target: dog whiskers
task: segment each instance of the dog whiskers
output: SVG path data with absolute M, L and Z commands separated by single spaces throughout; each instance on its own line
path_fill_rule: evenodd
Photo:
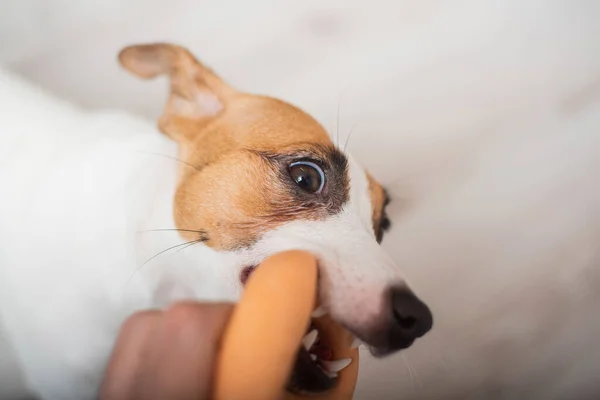
M 156 254 L 144 262 L 138 269 L 142 267 L 155 258 L 168 251 L 179 247 L 191 244 L 200 243 L 206 241 L 203 239 L 198 239 L 196 240 L 190 241 L 173 246 L 170 247 Z
M 190 243 L 187 245 L 179 248 L 176 252 L 178 253 L 178 252 L 182 251 L 187 248 L 202 242 L 204 241 L 195 241 L 191 243 Z
M 141 268 L 157 257 L 173 249 L 179 248 L 183 246 L 187 246 L 199 243 L 205 242 L 207 239 L 203 238 L 199 239 L 195 240 L 189 241 L 172 246 L 166 249 L 161 251 L 148 259 L 138 267 L 136 269 L 132 274 L 127 281 L 128 282 L 139 272 Z
M 351 128 L 346 138 L 344 146 L 342 151 L 345 155 L 346 154 L 346 150 L 349 142 L 349 140 L 354 130 L 359 123 L 361 121 L 358 121 L 354 123 L 354 124 Z
M 401 356 L 407 369 L 408 374 L 412 389 L 415 394 L 417 393 L 416 381 L 417 376 L 416 371 L 411 365 L 408 359 L 405 354 L 401 354 Z
M 185 165 L 200 171 L 201 169 L 199 166 L 189 163 L 178 158 L 158 153 L 146 152 L 140 151 L 140 153 L 162 157 L 176 161 L 181 163 Z
M 173 231 L 184 232 L 197 233 L 204 240 L 208 240 L 207 234 L 206 231 L 202 230 L 183 229 L 171 228 L 166 228 L 164 229 L 155 229 L 140 231 L 137 232 L 140 233 L 154 232 L 167 231 Z
M 339 149 L 340 139 L 339 141 L 340 121 L 340 112 L 341 104 L 343 93 L 341 93 L 338 100 L 337 114 L 336 121 L 336 145 Z

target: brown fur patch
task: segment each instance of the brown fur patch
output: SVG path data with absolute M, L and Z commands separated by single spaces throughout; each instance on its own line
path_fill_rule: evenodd
M 226 154 L 198 171 L 191 171 L 178 187 L 176 198 L 175 220 L 178 228 L 201 227 L 208 235 L 207 245 L 216 249 L 231 250 L 242 248 L 252 245 L 265 232 L 291 220 L 317 220 L 326 218 L 333 213 L 338 212 L 347 200 L 348 192 L 348 182 L 345 161 L 337 160 L 338 152 L 334 147 L 321 147 L 309 143 L 294 145 L 274 155 L 252 150 L 237 150 Z M 309 154 L 312 160 L 320 159 L 326 176 L 326 183 L 322 192 L 318 194 L 304 193 L 295 183 L 288 174 L 288 159 L 305 159 Z M 302 151 L 297 151 L 294 147 L 300 147 Z
M 176 224 L 180 228 L 199 227 L 208 233 L 207 245 L 217 249 L 235 249 L 250 246 L 266 231 L 291 220 L 304 219 L 312 220 L 321 219 L 339 210 L 348 197 L 348 182 L 345 157 L 335 149 L 328 135 L 317 122 L 300 110 L 281 101 L 264 97 L 246 95 L 238 97 L 209 123 L 199 127 L 185 121 L 172 128 L 178 131 L 189 129 L 197 130 L 192 140 L 181 147 L 181 158 L 197 167 L 200 171 L 189 168 L 183 173 L 176 197 Z M 321 194 L 310 194 L 302 192 L 294 183 L 288 173 L 289 164 L 298 160 L 313 160 L 323 168 L 326 178 L 325 187 Z
M 368 172 L 367 176 L 369 184 L 369 190 L 373 211 L 372 218 L 373 222 L 373 226 L 376 236 L 378 242 L 381 242 L 384 234 L 390 226 L 390 222 L 386 212 L 386 207 L 389 203 L 390 200 L 386 191 Z

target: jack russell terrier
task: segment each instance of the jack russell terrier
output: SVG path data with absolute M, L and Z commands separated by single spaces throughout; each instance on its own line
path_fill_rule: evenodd
M 89 113 L 62 102 L 4 72 L 0 73 L 0 186 L 3 191 L 0 208 L 0 366 L 4 382 L 0 381 L 0 398 L 33 397 L 58 400 L 95 398 L 111 348 L 122 322 L 136 310 L 166 306 L 180 299 L 236 300 L 251 270 L 269 255 L 288 249 L 305 249 L 318 256 L 320 271 L 319 306 L 314 315 L 326 312 L 366 344 L 374 355 L 381 356 L 406 348 L 432 328 L 432 316 L 427 306 L 411 291 L 404 275 L 378 244 L 390 223 L 384 210 L 389 200 L 383 187 L 350 156 L 335 145 L 320 124 L 298 108 L 279 100 L 237 91 L 196 60 L 187 50 L 169 43 L 126 47 L 118 57 L 124 68 L 143 79 L 166 75 L 170 78 L 170 97 L 158 124 L 165 137 L 144 121 L 116 113 Z M 312 357 L 311 378 L 298 390 L 317 393 L 329 388 L 334 371 L 323 371 L 319 358 Z

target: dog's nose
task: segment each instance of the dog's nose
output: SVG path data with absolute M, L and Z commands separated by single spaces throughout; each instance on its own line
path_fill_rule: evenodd
M 424 303 L 408 289 L 404 287 L 395 287 L 390 290 L 391 296 L 392 320 L 390 324 L 390 350 L 397 350 L 405 348 L 411 345 L 414 340 L 424 335 L 432 328 L 433 320 L 432 314 L 426 304 Z

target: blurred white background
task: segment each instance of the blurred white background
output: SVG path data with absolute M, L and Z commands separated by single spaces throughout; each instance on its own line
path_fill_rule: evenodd
M 432 307 L 437 321 L 433 332 L 405 353 L 380 361 L 363 354 L 357 398 L 423 399 L 436 398 L 574 399 L 596 387 L 595 377 L 600 373 L 600 352 L 584 342 L 600 332 L 599 322 L 581 327 L 583 336 L 572 339 L 581 345 L 565 344 L 563 335 L 549 338 L 533 323 L 559 283 L 543 281 L 550 289 L 527 297 L 532 288 L 522 282 L 554 274 L 558 257 L 562 266 L 574 264 L 577 255 L 590 255 L 589 265 L 598 265 L 594 247 L 580 236 L 544 238 L 543 232 L 568 232 L 564 225 L 533 225 L 522 218 L 532 209 L 519 209 L 531 197 L 521 196 L 508 208 L 494 201 L 465 204 L 453 190 L 459 186 L 475 197 L 496 187 L 485 174 L 479 182 L 472 174 L 486 169 L 478 163 L 498 146 L 523 149 L 515 144 L 530 128 L 542 135 L 544 123 L 569 124 L 561 108 L 581 93 L 600 93 L 600 2 L 596 0 L 368 0 L 305 0 L 301 1 L 245 0 L 198 1 L 184 0 L 3 0 L 0 4 L 0 62 L 59 95 L 90 108 L 120 108 L 155 119 L 167 97 L 165 81 L 141 82 L 119 69 L 115 56 L 122 47 L 138 42 L 171 41 L 187 47 L 239 89 L 281 97 L 309 111 L 343 143 L 352 131 L 347 147 L 394 193 L 391 215 L 394 227 L 383 243 L 403 267 L 419 293 Z M 565 249 L 560 255 L 550 252 L 562 243 Z M 510 299 L 502 293 L 505 287 L 512 287 Z M 541 264 L 548 265 L 548 274 L 538 272 Z M 573 308 L 566 308 L 565 315 L 574 316 Z M 521 170 L 512 167 L 516 178 Z

